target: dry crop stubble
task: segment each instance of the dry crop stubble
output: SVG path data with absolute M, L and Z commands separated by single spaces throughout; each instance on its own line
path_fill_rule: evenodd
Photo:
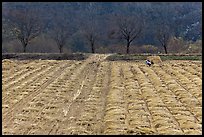
M 202 63 L 191 61 L 165 61 L 158 64 L 154 64 L 150 67 L 141 62 L 109 61 L 103 60 L 108 56 L 101 54 L 90 55 L 88 59 L 81 61 L 76 61 L 66 60 L 62 61 L 52 60 L 35 60 L 31 61 L 7 60 L 2 60 L 2 79 L 3 85 L 2 96 L 2 106 L 3 110 L 2 121 L 3 134 L 75 134 L 156 134 L 162 135 L 171 134 L 202 134 Z

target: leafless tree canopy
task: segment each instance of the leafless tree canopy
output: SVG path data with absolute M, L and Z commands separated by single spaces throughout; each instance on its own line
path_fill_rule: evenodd
M 100 24 L 97 17 L 97 14 L 96 14 L 98 10 L 99 10 L 97 6 L 96 5 L 95 7 L 96 3 L 90 3 L 87 8 L 86 10 L 87 14 L 84 16 L 83 17 L 85 21 L 85 23 L 84 21 L 82 25 L 81 23 L 81 26 L 82 32 L 91 48 L 91 52 L 94 53 L 95 53 L 95 50 L 96 42 L 99 38 L 100 40 Z
M 9 20 L 9 24 L 10 24 L 12 29 L 10 30 L 13 32 L 11 32 L 21 43 L 24 49 L 24 52 L 26 52 L 26 48 L 29 43 L 41 33 L 43 27 L 42 23 L 39 18 L 36 10 L 29 9 L 26 9 L 22 10 L 10 11 L 8 15 Z
M 126 52 L 128 55 L 129 51 L 129 47 L 130 45 L 133 41 L 134 40 L 140 37 L 142 33 L 142 30 L 144 26 L 144 21 L 141 16 L 116 16 L 117 20 L 116 24 L 117 26 L 117 28 L 111 32 L 111 34 L 113 38 L 117 38 L 126 40 L 127 45 L 126 45 L 127 47 Z
M 171 31 L 169 27 L 169 26 L 163 24 L 159 26 L 157 30 L 156 36 L 161 45 L 163 46 L 166 54 L 168 53 L 167 50 L 168 52 L 167 47 L 168 43 L 172 35 L 171 36 Z
M 135 53 L 144 51 L 144 45 L 151 45 L 158 48 L 151 47 L 159 50 L 157 52 L 171 53 L 172 48 L 168 48 L 170 39 L 175 37 L 188 43 L 193 43 L 200 40 L 202 41 L 202 3 L 198 2 L 173 2 L 138 2 L 70 2 L 2 2 L 2 52 L 21 52 L 21 50 L 25 52 L 66 52 L 81 52 L 104 53 L 108 52 L 125 53 Z M 18 49 L 19 44 L 22 45 L 23 49 Z M 13 43 L 17 45 L 16 47 Z
M 87 27 L 88 28 L 90 29 L 85 29 L 84 32 L 85 37 L 90 45 L 91 49 L 91 52 L 94 53 L 95 53 L 95 43 L 98 37 L 97 32 L 95 30 L 94 26 L 89 25 L 91 26 Z
M 50 30 L 50 35 L 52 39 L 54 39 L 59 49 L 60 53 L 64 52 L 63 51 L 63 48 L 67 41 L 67 39 L 69 39 L 70 34 L 71 36 L 72 31 L 71 24 L 71 20 L 69 20 L 66 18 L 65 18 L 59 14 L 59 15 L 55 17 L 53 22 L 51 32 Z

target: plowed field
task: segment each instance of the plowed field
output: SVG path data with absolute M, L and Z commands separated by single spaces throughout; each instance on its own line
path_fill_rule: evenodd
M 159 134 L 163 135 L 168 134 L 197 134 L 202 135 L 202 63 L 193 61 L 165 61 L 160 64 L 155 64 L 149 67 L 142 62 L 108 61 L 104 60 L 107 55 L 100 55 L 96 54 L 90 56 L 88 59 L 80 61 L 68 60 L 8 60 L 2 60 L 2 126 L 3 134 L 54 134 L 127 134 Z

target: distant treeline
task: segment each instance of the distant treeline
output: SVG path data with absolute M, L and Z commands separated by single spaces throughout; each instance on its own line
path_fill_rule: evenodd
M 118 2 L 37 2 L 2 2 L 2 52 L 33 52 L 50 53 L 59 52 L 63 53 L 80 52 L 105 53 L 197 53 L 202 52 L 202 2 Z

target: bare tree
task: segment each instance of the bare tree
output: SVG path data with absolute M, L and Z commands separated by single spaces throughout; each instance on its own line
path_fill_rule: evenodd
M 96 41 L 98 38 L 98 34 L 96 30 L 96 26 L 97 28 L 96 24 L 92 23 L 94 22 L 88 22 L 90 23 L 86 23 L 90 25 L 86 25 L 86 26 L 83 31 L 83 33 L 89 44 L 90 44 L 92 54 L 93 53 L 95 53 L 95 47 Z
M 63 49 L 67 41 L 70 37 L 72 34 L 74 30 L 72 23 L 74 23 L 71 15 L 64 12 L 69 12 L 69 10 L 62 9 L 58 9 L 56 10 L 51 11 L 52 13 L 52 21 L 49 33 L 51 38 L 55 41 L 58 47 L 60 53 L 64 52 L 63 51 Z
M 156 3 L 155 5 L 151 7 L 154 14 L 154 16 L 153 21 L 155 22 L 154 27 L 155 28 L 154 31 L 155 37 L 157 40 L 161 45 L 163 47 L 166 54 L 168 53 L 168 43 L 171 38 L 172 37 L 174 33 L 175 23 L 174 19 L 171 18 L 175 18 L 172 9 L 172 5 L 164 3 Z
M 26 52 L 26 48 L 30 43 L 33 39 L 40 35 L 41 32 L 43 28 L 42 22 L 40 20 L 38 13 L 35 9 L 30 9 L 26 8 L 24 9 L 14 9 L 9 11 L 6 17 L 7 18 L 9 23 L 9 28 L 10 26 L 12 35 L 20 41 L 23 47 L 23 52 Z
M 66 43 L 66 39 L 68 38 L 68 34 L 67 30 L 66 26 L 67 27 L 63 21 L 58 19 L 56 19 L 52 25 L 51 31 L 50 32 L 50 36 L 56 43 L 58 47 L 60 53 L 64 52 L 63 51 L 63 48 Z
M 64 22 L 59 23 L 61 24 L 56 23 L 55 24 L 53 28 L 51 37 L 54 39 L 58 47 L 60 53 L 64 52 L 63 51 L 63 48 L 66 43 L 66 41 L 69 37 L 70 33 L 68 32 L 66 27 L 69 27 L 65 24 L 62 24 Z
M 91 48 L 91 52 L 94 53 L 95 53 L 95 42 L 96 38 L 94 34 L 95 33 L 88 32 L 87 34 L 86 32 L 86 37 L 90 43 Z
M 117 24 L 116 22 L 117 27 L 112 31 L 110 37 L 114 38 L 118 38 L 121 39 L 126 40 L 126 53 L 129 54 L 129 48 L 131 44 L 133 41 L 134 40 L 141 36 L 142 30 L 144 25 L 144 21 L 140 16 L 136 16 L 136 15 L 134 16 L 117 16 Z
M 158 26 L 157 29 L 156 37 L 160 43 L 162 47 L 163 47 L 166 54 L 169 52 L 167 52 L 168 50 L 167 49 L 168 43 L 172 35 L 171 36 L 171 31 L 169 27 L 167 26 L 169 25 L 162 24 Z
M 91 48 L 91 52 L 94 53 L 95 53 L 95 48 L 96 42 L 99 38 L 100 36 L 100 32 L 99 28 L 100 30 L 99 19 L 97 15 L 96 15 L 98 10 L 97 3 L 91 2 L 89 4 L 88 2 L 87 9 L 84 11 L 87 13 L 86 16 L 83 16 L 82 19 L 84 21 L 81 25 L 82 32 L 89 44 Z

